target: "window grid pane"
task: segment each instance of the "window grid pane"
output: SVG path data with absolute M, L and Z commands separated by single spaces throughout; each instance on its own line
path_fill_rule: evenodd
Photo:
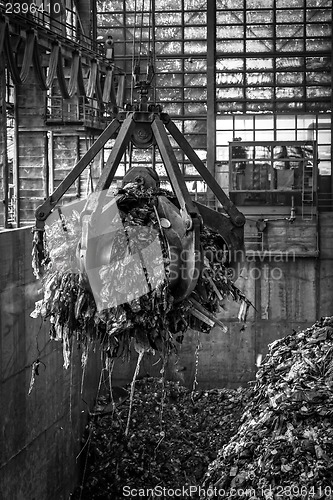
M 325 111 L 329 109 L 332 83 L 331 68 L 331 24 L 332 13 L 329 3 L 311 5 L 311 1 L 295 0 L 277 0 L 275 13 L 272 5 L 264 2 L 248 0 L 241 1 L 236 5 L 222 0 L 217 2 L 216 53 L 216 88 L 217 112 L 286 111 L 297 109 L 304 111 L 320 110 Z

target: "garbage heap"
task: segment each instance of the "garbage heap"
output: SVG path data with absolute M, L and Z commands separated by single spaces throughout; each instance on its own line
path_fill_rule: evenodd
M 333 427 L 332 423 L 333 407 L 333 317 L 325 317 L 306 330 L 275 341 L 269 347 L 269 352 L 259 370 L 253 387 L 254 393 L 237 432 L 232 438 L 220 451 L 217 458 L 209 467 L 204 480 L 204 489 L 210 493 L 200 498 L 250 498 L 254 499 L 297 498 L 322 498 L 329 499 L 333 498 Z
M 250 396 L 249 388 L 229 389 L 218 389 L 192 392 L 178 383 L 157 378 L 146 377 L 137 381 L 132 404 L 132 414 L 129 433 L 125 435 L 125 428 L 131 400 L 122 388 L 113 391 L 114 402 L 108 402 L 101 398 L 95 408 L 87 429 L 86 441 L 82 449 L 88 451 L 87 455 L 82 487 L 75 492 L 74 498 L 84 500 L 104 499 L 123 500 L 127 495 L 127 491 L 134 489 L 130 498 L 143 495 L 142 491 L 159 486 L 168 489 L 199 487 L 209 464 L 217 455 L 217 451 L 225 444 L 236 431 L 242 414 Z M 150 498 L 163 498 L 156 489 L 156 496 Z

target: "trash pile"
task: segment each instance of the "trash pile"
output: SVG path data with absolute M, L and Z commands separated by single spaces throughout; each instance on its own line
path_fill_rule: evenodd
M 160 189 L 139 187 L 135 184 L 118 190 L 114 219 L 110 220 L 110 230 L 112 234 L 110 241 L 111 256 L 108 265 L 100 265 L 97 269 L 101 286 L 99 297 L 101 303 L 98 307 L 86 272 L 78 267 L 77 250 L 81 237 L 82 228 L 79 213 L 75 212 L 66 217 L 59 212 L 60 218 L 46 228 L 44 242 L 46 256 L 43 262 L 43 298 L 37 302 L 31 317 L 50 318 L 50 337 L 63 343 L 64 366 L 68 368 L 70 361 L 71 343 L 74 337 L 82 349 L 82 365 L 86 363 L 91 342 L 98 341 L 107 358 L 112 359 L 118 356 L 128 357 L 132 340 L 136 342 L 137 352 L 152 350 L 159 352 L 163 357 L 177 350 L 177 344 L 182 342 L 185 331 L 190 327 L 209 332 L 215 321 L 203 322 L 192 316 L 193 305 L 188 299 L 175 303 L 169 284 L 170 263 L 167 243 L 156 208 L 159 195 L 168 196 L 171 200 L 173 195 Z M 213 257 L 219 255 L 220 236 L 204 227 L 202 232 L 203 252 L 209 244 L 211 259 L 205 258 L 205 275 L 199 278 L 197 288 L 192 297 L 212 314 L 217 311 L 222 300 L 228 295 L 242 304 L 248 304 L 247 300 L 230 279 L 227 269 L 219 259 Z M 39 268 L 37 243 L 33 249 L 33 267 L 37 276 Z M 109 236 L 104 234 L 96 243 L 97 250 L 100 241 Z
M 228 443 L 220 451 L 218 457 L 209 467 L 203 483 L 204 487 L 213 494 L 214 487 L 219 494 L 202 498 L 231 498 L 273 499 L 278 498 L 333 499 L 333 491 L 333 317 L 326 317 L 317 322 L 310 328 L 275 341 L 269 347 L 269 352 L 259 370 L 253 387 L 254 393 L 237 432 Z
M 124 487 L 138 490 L 161 486 L 172 489 L 199 485 L 209 464 L 217 455 L 217 451 L 236 432 L 241 416 L 250 397 L 250 389 L 240 388 L 236 390 L 220 389 L 193 392 L 177 383 L 155 378 L 146 377 L 137 381 L 134 395 L 130 428 L 127 436 L 125 431 L 129 408 L 129 394 L 122 388 L 114 388 L 114 402 L 108 402 L 101 397 L 92 414 L 87 429 L 87 437 L 83 448 L 87 453 L 82 486 L 75 493 L 72 499 L 92 500 L 97 499 L 124 500 Z

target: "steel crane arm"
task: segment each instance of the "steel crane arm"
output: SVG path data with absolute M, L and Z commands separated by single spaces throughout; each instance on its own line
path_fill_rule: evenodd
M 213 192 L 229 216 L 234 225 L 240 227 L 244 226 L 245 222 L 245 217 L 236 207 L 228 197 L 221 187 L 217 182 L 192 148 L 188 142 L 167 114 L 162 114 L 162 119 L 165 126 L 185 154 L 189 159 L 208 186 Z
M 114 119 L 105 129 L 86 153 L 78 162 L 70 173 L 65 178 L 56 189 L 37 209 L 35 213 L 36 221 L 36 229 L 42 230 L 44 227 L 44 223 L 48 216 L 59 201 L 98 153 L 110 138 L 117 132 L 121 125 L 118 119 Z
M 198 215 L 198 211 L 195 206 L 189 193 L 184 179 L 180 169 L 173 149 L 168 138 L 164 125 L 158 116 L 157 115 L 152 123 L 152 130 L 154 135 L 171 184 L 182 210 L 186 210 L 188 214 L 193 216 Z

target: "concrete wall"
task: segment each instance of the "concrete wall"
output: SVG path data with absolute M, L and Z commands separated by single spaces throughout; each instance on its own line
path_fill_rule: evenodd
M 62 348 L 58 343 L 49 340 L 46 324 L 30 317 L 37 296 L 38 284 L 31 273 L 31 228 L 0 232 L 0 358 L 1 362 L 0 417 L 1 440 L 0 449 L 0 499 L 5 500 L 67 500 L 79 477 L 80 459 L 76 460 L 81 447 L 81 439 L 89 408 L 91 409 L 97 390 L 100 371 L 98 356 L 91 355 L 88 365 L 81 395 L 81 386 L 82 376 L 78 351 L 74 349 L 71 367 L 67 370 L 63 369 Z M 28 395 L 33 363 L 37 358 L 42 362 L 31 395 Z

